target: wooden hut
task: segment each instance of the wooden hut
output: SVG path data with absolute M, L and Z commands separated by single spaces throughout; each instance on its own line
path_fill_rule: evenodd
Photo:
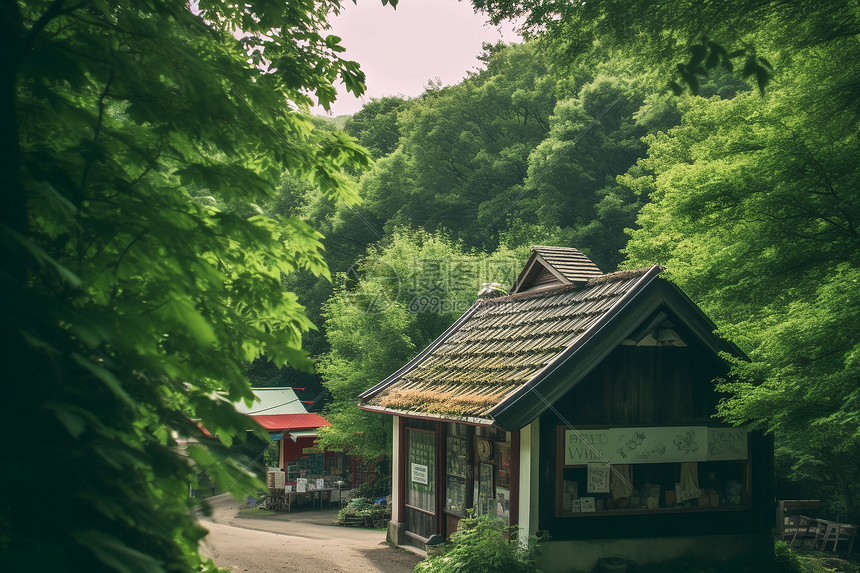
M 590 571 L 601 557 L 617 557 L 644 564 L 693 555 L 720 560 L 741 554 L 768 555 L 771 550 L 772 444 L 760 433 L 727 427 L 713 417 L 718 399 L 712 380 L 729 372 L 721 353 L 742 356 L 740 349 L 714 334 L 715 326 L 681 290 L 660 276 L 661 266 L 606 274 L 577 249 L 539 246 L 533 252 L 508 296 L 480 299 L 436 340 L 395 373 L 361 395 L 360 408 L 393 416 L 393 514 L 388 536 L 397 543 L 423 546 L 433 535 L 450 536 L 468 509 L 496 515 L 521 527 L 523 537 L 546 531 L 552 539 L 543 546 L 540 566 L 543 571 Z

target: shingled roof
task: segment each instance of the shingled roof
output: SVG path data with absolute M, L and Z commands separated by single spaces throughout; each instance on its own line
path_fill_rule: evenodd
M 399 370 L 361 395 L 359 407 L 365 410 L 400 415 L 491 425 L 508 430 L 519 428 L 529 423 L 558 399 L 628 337 L 644 329 L 649 330 L 669 314 L 716 356 L 723 351 L 743 356 L 739 349 L 714 334 L 715 326 L 681 290 L 659 277 L 661 266 L 594 276 L 588 279 L 533 286 L 523 278 L 532 263 L 537 262 L 555 275 L 560 272 L 540 252 L 548 247 L 536 247 L 513 290 L 526 286 L 526 291 L 495 298 L 480 299 L 435 341 Z M 586 256 L 578 251 L 561 254 L 555 262 L 576 259 Z
M 477 301 L 462 317 L 430 346 L 393 375 L 361 396 L 363 409 L 430 415 L 446 419 L 493 423 L 493 410 L 564 360 L 600 323 L 604 322 L 634 293 L 659 273 L 659 266 L 646 269 L 614 273 L 594 278 L 582 285 L 571 285 Z

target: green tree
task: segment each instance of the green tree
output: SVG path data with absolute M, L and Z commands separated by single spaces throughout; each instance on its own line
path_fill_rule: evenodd
M 643 105 L 646 91 L 641 84 L 600 73 L 581 87 L 576 96 L 559 101 L 550 118 L 550 134 L 534 149 L 529 158 L 528 176 L 524 181 L 520 199 L 510 210 L 518 221 L 554 228 L 566 229 L 568 243 L 584 249 L 600 267 L 608 271 L 614 270 L 621 259 L 619 252 L 626 242 L 625 228 L 632 225 L 639 208 L 647 197 L 638 196 L 619 186 L 614 179 L 629 169 L 646 150 L 641 138 L 649 131 L 666 125 L 650 126 L 637 120 L 637 112 Z
M 722 385 L 732 396 L 721 403 L 720 414 L 734 423 L 748 423 L 775 432 L 778 463 L 793 480 L 809 482 L 834 503 L 833 512 L 857 518 L 859 502 L 857 449 L 860 441 L 860 361 L 858 281 L 860 274 L 860 191 L 858 126 L 860 71 L 843 63 L 860 57 L 856 36 L 787 53 L 780 62 L 787 74 L 777 77 L 763 98 L 750 92 L 729 100 L 685 99 L 681 126 L 649 138 L 648 158 L 639 162 L 640 177 L 623 178 L 625 183 L 650 191 L 651 203 L 643 208 L 627 249 L 629 266 L 658 262 L 668 265 L 668 273 L 715 319 L 722 331 L 748 351 L 752 361 L 735 363 L 736 381 Z
M 495 245 L 496 229 L 477 217 L 482 204 L 525 176 L 528 153 L 546 135 L 546 119 L 552 108 L 554 80 L 546 74 L 531 46 L 487 46 L 482 58 L 488 69 L 476 73 L 456 87 L 429 89 L 422 97 L 406 101 L 394 97 L 374 100 L 347 122 L 346 129 L 378 154 L 373 167 L 362 174 L 359 185 L 363 203 L 359 206 L 332 205 L 319 190 L 309 187 L 296 195 L 294 185 L 286 189 L 284 204 L 299 206 L 298 212 L 305 214 L 324 235 L 328 263 L 333 272 L 348 272 L 366 253 L 368 246 L 392 235 L 398 227 L 424 227 L 431 230 L 444 229 L 469 246 Z M 299 272 L 286 280 L 291 289 L 305 293 L 311 319 L 323 329 L 309 334 L 308 345 L 315 354 L 328 351 L 322 336 L 326 327 L 316 312 L 333 291 L 330 282 Z M 464 166 L 466 178 L 459 182 L 440 172 L 438 163 L 446 156 Z M 448 140 L 460 142 L 452 154 Z M 503 211 L 503 204 L 493 214 Z
M 390 454 L 391 421 L 386 417 L 356 409 L 359 394 L 385 379 L 431 342 L 472 305 L 483 282 L 512 284 L 522 263 L 509 250 L 501 249 L 491 256 L 470 252 L 441 234 L 398 229 L 381 244 L 371 246 L 362 262 L 348 275 L 338 276 L 339 286 L 325 306 L 325 331 L 331 350 L 321 358 L 319 368 L 332 398 L 325 415 L 332 425 L 320 431 L 320 442 L 326 445 L 350 448 L 351 453 L 371 457 Z
M 382 98 L 373 98 L 356 113 L 347 119 L 344 127 L 345 131 L 357 139 L 363 146 L 369 150 L 374 158 L 378 159 L 392 153 L 399 143 L 400 135 L 398 120 L 398 113 L 409 106 L 409 101 L 396 97 L 384 97 Z
M 397 225 L 419 226 L 432 231 L 446 229 L 466 245 L 492 249 L 497 241 L 478 214 L 482 204 L 523 180 L 526 175 L 528 154 L 547 134 L 549 117 L 554 105 L 554 77 L 547 75 L 543 56 L 532 45 L 486 46 L 482 57 L 487 69 L 476 72 L 458 85 L 429 90 L 400 111 L 397 116 L 401 136 L 396 150 L 378 162 L 360 181 L 361 190 L 367 201 L 360 211 L 363 220 L 355 219 L 356 225 L 363 226 L 368 222 L 375 228 L 391 232 Z
M 772 0 L 745 0 L 730 2 L 703 2 L 699 0 L 611 0 L 592 2 L 569 2 L 565 0 L 472 0 L 475 8 L 487 12 L 494 23 L 508 17 L 522 20 L 524 30 L 547 40 L 545 45 L 563 62 L 579 62 L 590 59 L 599 45 L 602 50 L 618 50 L 663 73 L 678 94 L 684 85 L 697 94 L 702 80 L 721 69 L 755 81 L 762 90 L 774 72 L 780 73 L 779 65 L 774 68 L 770 61 L 784 45 L 799 48 L 818 46 L 856 35 L 858 31 L 857 4 L 849 0 L 838 0 L 822 3 L 812 0 L 800 0 L 788 3 Z
M 678 123 L 677 98 L 661 93 L 654 73 L 647 74 L 635 69 L 634 60 L 619 53 L 611 60 L 592 67 L 587 74 L 581 68 L 576 76 L 567 78 L 563 91 L 570 94 L 559 99 L 549 119 L 550 129 L 544 140 L 533 149 L 528 160 L 528 174 L 523 183 L 502 193 L 481 205 L 481 216 L 488 220 L 499 220 L 499 213 L 508 214 L 509 220 L 495 224 L 503 228 L 504 242 L 512 246 L 529 244 L 511 242 L 527 240 L 532 244 L 543 244 L 552 237 L 556 244 L 577 246 L 606 271 L 613 271 L 623 258 L 621 251 L 628 239 L 625 229 L 633 226 L 639 209 L 649 200 L 647 192 L 619 184 L 617 177 L 626 172 L 645 154 L 647 146 L 642 139 L 646 134 L 668 129 Z M 722 82 L 712 82 L 716 92 Z
M 281 277 L 302 268 L 325 277 L 319 234 L 297 217 L 266 214 L 256 207 L 270 199 L 284 169 L 315 184 L 329 198 L 354 203 L 358 197 L 340 168 L 367 165 L 367 154 L 342 132 L 322 132 L 302 111 L 314 98 L 326 107 L 334 97 L 333 81 L 340 80 L 355 94 L 363 90 L 363 76 L 356 63 L 341 59 L 339 38 L 324 35 L 328 12 L 339 8 L 338 1 L 234 4 L 200 0 L 197 15 L 181 2 L 38 1 L 5 3 L 3 13 L 4 65 L 0 74 L 3 199 L 0 222 L 4 395 L 0 403 L 0 427 L 8 439 L 0 465 L 4 493 L 0 508 L 0 569 L 7 571 L 188 571 L 214 568 L 196 549 L 205 532 L 194 520 L 188 492 L 201 469 L 237 495 L 256 486 L 225 450 L 234 437 L 264 431 L 234 410 L 230 402 L 253 398 L 241 366 L 263 353 L 276 364 L 310 365 L 299 345 L 309 323 L 295 295 L 282 289 Z M 176 436 L 193 440 L 182 453 Z

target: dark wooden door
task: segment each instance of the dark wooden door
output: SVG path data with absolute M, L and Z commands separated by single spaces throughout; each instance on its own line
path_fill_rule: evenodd
M 406 428 L 406 464 L 404 477 L 406 484 L 405 514 L 406 534 L 412 544 L 423 549 L 428 539 L 438 531 L 440 510 L 438 506 L 438 496 L 437 455 L 436 432 L 422 429 Z

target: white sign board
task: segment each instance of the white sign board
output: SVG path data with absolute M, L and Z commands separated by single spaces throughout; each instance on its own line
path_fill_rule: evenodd
M 412 482 L 428 485 L 428 466 L 414 463 L 411 463 L 411 474 Z
M 585 430 L 569 429 L 564 431 L 564 465 L 583 465 L 594 463 L 627 464 L 691 462 L 714 460 L 748 459 L 747 434 L 744 430 L 733 428 L 709 428 L 702 426 L 611 428 L 596 430 Z

